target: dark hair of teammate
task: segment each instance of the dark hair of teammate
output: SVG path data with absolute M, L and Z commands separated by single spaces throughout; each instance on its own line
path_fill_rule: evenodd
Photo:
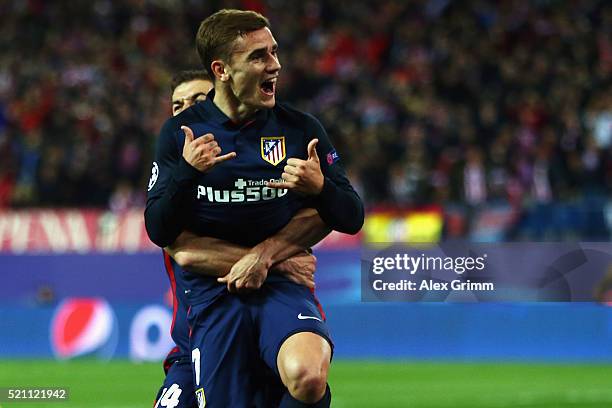
M 170 88 L 171 94 L 176 88 L 176 87 L 183 83 L 188 82 L 195 80 L 201 80 L 212 81 L 208 73 L 204 70 L 184 70 L 177 73 L 173 76 L 171 81 Z

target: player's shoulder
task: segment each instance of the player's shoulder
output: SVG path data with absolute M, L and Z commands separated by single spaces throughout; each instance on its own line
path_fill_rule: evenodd
M 309 113 L 299 110 L 289 103 L 283 102 L 277 102 L 274 108 L 274 113 L 281 121 L 285 121 L 292 125 L 299 127 L 322 127 L 321 123 L 316 117 Z
M 162 127 L 161 135 L 165 134 L 172 135 L 176 133 L 181 130 L 181 126 L 188 126 L 194 123 L 201 122 L 202 118 L 200 113 L 195 105 L 186 109 L 177 115 L 167 119 Z

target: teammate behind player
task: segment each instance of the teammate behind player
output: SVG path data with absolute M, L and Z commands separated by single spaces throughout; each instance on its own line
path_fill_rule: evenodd
M 170 407 L 175 408 L 197 408 L 191 363 L 190 359 L 186 301 L 180 301 L 181 293 L 176 291 L 176 283 L 172 269 L 168 267 L 168 258 L 164 262 L 170 279 L 173 295 L 173 325 L 171 329 L 171 334 L 176 344 L 174 348 L 169 352 L 163 364 L 165 375 L 165 379 L 156 396 L 154 408 Z M 212 89 L 213 84 L 205 70 L 185 70 L 178 73 L 171 80 L 171 98 L 172 116 L 177 115 L 197 102 L 205 100 L 207 93 Z M 165 259 L 168 254 L 164 253 Z
M 363 206 L 347 179 L 324 129 L 315 118 L 275 101 L 276 80 L 280 71 L 275 42 L 266 19 L 258 13 L 224 9 L 206 19 L 201 25 L 197 38 L 198 51 L 207 71 L 214 76 L 215 87 L 207 100 L 165 124 L 160 135 L 156 160 L 159 165 L 159 178 L 152 183 L 145 214 L 147 229 L 152 240 L 162 247 L 173 244 L 183 230 L 254 248 L 231 267 L 229 274 L 196 275 L 186 272 L 176 274 L 183 280 L 189 294 L 192 354 L 195 383 L 200 407 L 248 407 L 253 388 L 250 376 L 239 373 L 257 373 L 254 358 L 261 358 L 282 380 L 288 390 L 281 401 L 280 407 L 329 407 L 331 397 L 326 383 L 331 354 L 331 342 L 324 317 L 313 294 L 304 287 L 267 273 L 272 265 L 301 249 L 297 245 L 277 251 L 261 251 L 274 245 L 270 240 L 275 233 L 285 228 L 300 209 L 313 206 L 328 226 L 342 232 L 356 233 L 363 223 Z
M 172 78 L 171 87 L 171 94 L 172 114 L 174 117 L 197 102 L 205 100 L 208 93 L 213 87 L 213 83 L 205 70 L 185 70 L 179 72 Z

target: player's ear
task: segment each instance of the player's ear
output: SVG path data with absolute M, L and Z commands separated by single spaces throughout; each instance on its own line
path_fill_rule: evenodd
M 228 75 L 225 63 L 221 60 L 216 60 L 211 63 L 211 68 L 215 78 L 223 82 L 225 82 L 229 79 L 229 75 Z

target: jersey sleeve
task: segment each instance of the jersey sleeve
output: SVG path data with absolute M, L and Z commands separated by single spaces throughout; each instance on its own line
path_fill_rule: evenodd
M 147 202 L 145 212 L 145 224 L 148 235 L 152 242 L 161 247 L 167 246 L 173 243 L 180 233 L 185 229 L 186 221 L 191 213 L 191 201 L 199 172 L 185 161 L 179 147 L 179 141 L 185 140 L 182 131 L 176 130 L 170 118 L 163 126 L 158 139 L 151 177 L 148 187 Z
M 316 148 L 320 161 L 321 169 L 324 176 L 324 183 L 322 192 L 312 200 L 314 206 L 325 223 L 331 228 L 343 233 L 354 234 L 360 230 L 364 221 L 364 209 L 362 201 L 350 183 L 340 162 L 339 156 L 332 144 L 324 128 L 316 118 L 308 115 L 307 139 L 311 140 L 315 138 L 319 140 Z

